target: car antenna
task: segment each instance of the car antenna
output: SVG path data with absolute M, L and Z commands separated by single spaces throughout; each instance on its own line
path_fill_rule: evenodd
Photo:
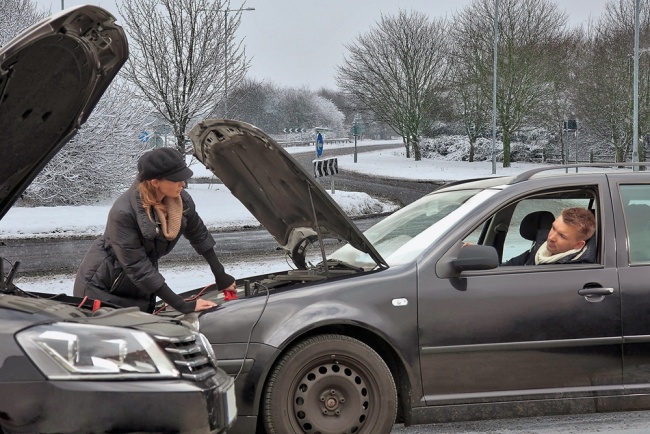
M 323 264 L 324 264 L 325 274 L 326 278 L 329 278 L 329 273 L 327 261 L 324 247 L 323 238 L 321 233 L 315 208 L 312 195 L 312 189 L 309 185 L 308 189 L 315 225 L 315 229 L 317 233 L 322 256 Z

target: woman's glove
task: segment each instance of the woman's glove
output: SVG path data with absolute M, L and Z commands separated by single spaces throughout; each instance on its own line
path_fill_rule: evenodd
M 227 289 L 234 284 L 235 280 L 234 277 L 226 273 L 225 273 L 223 265 L 219 261 L 215 251 L 211 248 L 202 255 L 210 267 L 212 272 L 215 277 L 215 281 L 217 288 L 221 291 Z

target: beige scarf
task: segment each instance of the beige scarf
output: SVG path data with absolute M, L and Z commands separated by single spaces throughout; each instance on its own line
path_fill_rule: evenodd
M 174 239 L 178 236 L 180 230 L 182 218 L 183 208 L 182 199 L 179 197 L 165 197 L 162 201 L 163 205 L 165 205 L 164 209 L 154 208 L 161 225 L 162 232 L 166 239 L 170 241 Z
M 561 253 L 553 255 L 548 251 L 547 246 L 547 242 L 544 242 L 540 247 L 537 252 L 535 256 L 535 265 L 554 263 L 565 257 L 578 252 L 585 249 L 585 247 L 578 249 L 573 249 L 566 252 Z M 583 253 L 575 257 L 574 259 L 578 259 Z

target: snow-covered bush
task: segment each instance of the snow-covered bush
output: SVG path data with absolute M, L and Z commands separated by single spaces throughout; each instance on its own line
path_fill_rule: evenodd
M 440 159 L 455 161 L 468 161 L 470 146 L 468 137 L 460 135 L 452 135 L 450 136 L 441 136 L 423 139 L 421 145 L 423 158 Z M 527 162 L 540 161 L 544 146 L 549 142 L 546 140 L 537 140 L 533 143 L 511 142 L 511 161 Z M 492 140 L 487 138 L 478 138 L 474 146 L 474 161 L 482 161 L 491 160 L 492 156 Z M 495 144 L 497 161 L 503 161 L 503 143 L 498 139 Z

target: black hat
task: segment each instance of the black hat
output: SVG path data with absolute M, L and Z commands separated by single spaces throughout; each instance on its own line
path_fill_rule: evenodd
M 192 177 L 193 173 L 187 166 L 183 156 L 179 151 L 174 148 L 157 148 L 143 154 L 139 159 L 137 164 L 138 174 L 138 179 L 142 181 L 154 179 L 164 179 L 175 182 L 187 180 Z

